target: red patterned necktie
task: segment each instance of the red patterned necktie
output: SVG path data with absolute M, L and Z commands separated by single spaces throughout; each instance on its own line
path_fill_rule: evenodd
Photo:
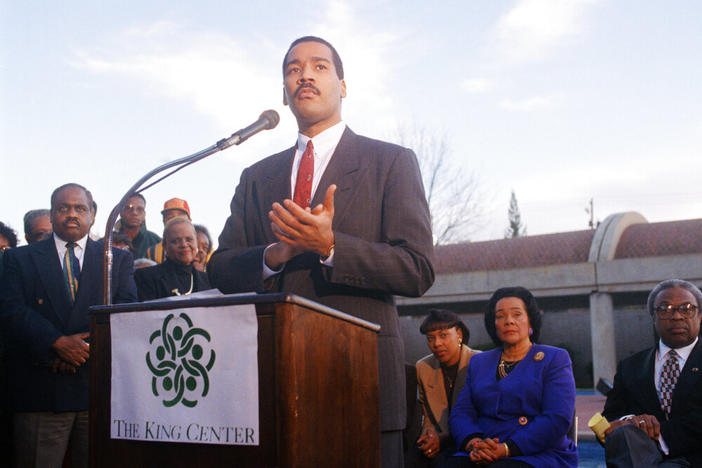
M 311 138 L 307 144 L 306 149 L 301 158 L 297 175 L 293 200 L 297 204 L 303 208 L 309 207 L 311 202 L 312 186 L 314 171 L 314 148 Z
M 660 393 L 661 407 L 667 417 L 670 415 L 673 392 L 679 376 L 680 372 L 679 364 L 677 358 L 678 354 L 672 349 L 668 352 L 668 357 L 662 368 L 660 378 Z

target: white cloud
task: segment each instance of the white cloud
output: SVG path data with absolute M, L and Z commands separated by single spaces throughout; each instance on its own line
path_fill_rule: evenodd
M 535 96 L 529 98 L 518 100 L 514 100 L 510 98 L 505 98 L 499 102 L 499 106 L 504 109 L 511 111 L 532 111 L 544 109 L 550 107 L 553 103 L 553 98 L 546 96 Z
M 280 78 L 264 68 L 265 64 L 250 55 L 243 44 L 224 34 L 202 30 L 189 30 L 183 26 L 170 22 L 161 21 L 141 27 L 124 30 L 108 44 L 76 51 L 73 66 L 97 73 L 127 77 L 144 84 L 150 92 L 170 98 L 190 101 L 196 110 L 214 119 L 217 125 L 229 129 L 231 124 L 241 119 L 241 114 L 255 116 L 265 104 L 272 104 L 271 92 L 280 89 Z
M 470 78 L 463 80 L 460 84 L 461 88 L 466 92 L 475 94 L 482 93 L 486 92 L 493 88 L 493 83 L 489 80 L 485 78 Z
M 539 60 L 548 55 L 568 37 L 579 34 L 583 28 L 583 17 L 587 6 L 595 3 L 600 0 L 519 0 L 516 5 L 499 20 L 495 32 L 497 53 L 500 58 L 509 62 L 525 62 Z
M 201 113 L 212 118 L 221 128 L 229 129 L 232 123 L 240 121 L 242 114 L 254 116 L 267 107 L 274 107 L 280 112 L 289 112 L 282 105 L 282 81 L 279 64 L 288 43 L 272 43 L 264 41 L 245 43 L 226 33 L 194 28 L 169 21 L 160 21 L 123 30 L 108 43 L 75 51 L 74 66 L 97 73 L 129 77 L 136 82 L 146 83 L 150 91 L 162 96 L 189 101 Z M 385 128 L 392 126 L 391 119 L 397 112 L 390 84 L 393 71 L 393 47 L 401 37 L 387 29 L 381 32 L 374 30 L 344 1 L 330 0 L 317 16 L 310 15 L 308 25 L 303 24 L 298 28 L 326 38 L 337 48 L 344 62 L 348 94 L 345 104 L 344 119 L 364 124 L 382 134 Z
M 322 17 L 317 21 L 311 17 L 310 29 L 316 34 L 329 40 L 335 47 L 343 59 L 347 89 L 347 95 L 343 114 L 344 118 L 353 128 L 377 137 L 384 135 L 396 127 L 396 116 L 409 112 L 402 107 L 406 101 L 395 97 L 392 84 L 396 68 L 401 60 L 407 58 L 397 56 L 397 44 L 401 41 L 403 33 L 389 27 L 379 30 L 359 16 L 349 3 L 339 0 L 330 0 Z

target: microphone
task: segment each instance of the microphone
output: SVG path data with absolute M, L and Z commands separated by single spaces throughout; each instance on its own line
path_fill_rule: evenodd
M 165 163 L 149 172 L 137 181 L 122 198 L 118 204 L 113 208 L 108 217 L 105 232 L 103 250 L 103 304 L 112 305 L 112 244 L 113 228 L 118 216 L 126 202 L 132 195 L 140 193 L 164 179 L 186 167 L 230 146 L 239 144 L 260 131 L 276 127 L 279 122 L 279 114 L 274 110 L 266 110 L 260 116 L 256 122 L 234 133 L 229 137 L 221 140 L 207 148 L 196 153 Z M 170 172 L 145 186 L 146 182 L 156 175 L 174 167 L 177 167 Z
M 220 140 L 216 145 L 220 150 L 225 149 L 233 145 L 238 145 L 260 131 L 275 128 L 279 122 L 279 114 L 274 110 L 267 110 L 262 112 L 257 121 L 246 127 L 237 131 L 227 138 Z

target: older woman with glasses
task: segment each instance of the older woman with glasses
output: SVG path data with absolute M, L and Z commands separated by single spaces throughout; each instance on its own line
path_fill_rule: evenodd
M 564 349 L 537 344 L 541 323 L 541 315 L 533 295 L 523 287 L 499 288 L 491 298 L 484 318 L 486 329 L 498 348 L 472 356 L 465 384 L 450 414 L 449 426 L 460 452 L 441 466 L 458 467 L 490 466 L 504 468 L 509 467 L 560 468 L 577 466 L 577 453 L 575 443 L 566 436 L 574 414 L 575 387 L 570 358 Z

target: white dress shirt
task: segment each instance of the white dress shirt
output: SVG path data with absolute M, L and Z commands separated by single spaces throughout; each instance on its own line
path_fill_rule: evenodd
M 654 367 L 654 372 L 655 386 L 657 390 L 659 398 L 661 393 L 660 384 L 660 375 L 664 364 L 668 357 L 668 353 L 672 349 L 659 340 L 659 347 L 657 351 Z M 680 371 L 684 368 L 685 364 L 691 353 L 699 338 L 696 338 L 693 343 L 684 347 L 675 349 L 677 355 L 677 359 Z
M 336 149 L 346 127 L 343 121 L 340 122 L 325 130 L 312 138 L 298 132 L 298 139 L 292 166 L 290 181 L 291 190 L 290 197 L 292 199 L 294 195 L 298 170 L 301 158 L 305 151 L 309 140 L 312 140 L 314 151 L 314 164 L 313 179 L 311 197 L 313 199 L 322 177 Z M 282 264 L 278 270 L 273 270 L 266 265 L 265 260 L 265 251 L 264 249 L 263 270 L 263 278 L 264 280 L 282 271 L 284 266 Z M 322 263 L 328 266 L 333 266 L 333 248 L 330 254 Z M 270 248 L 270 244 L 266 249 Z
M 64 270 L 64 258 L 66 251 L 66 246 L 68 242 L 62 239 L 55 233 L 53 233 L 54 242 L 57 250 L 60 265 Z M 78 260 L 82 272 L 83 266 L 83 262 L 85 250 L 86 245 L 88 236 L 87 235 L 75 242 L 77 244 L 74 248 L 74 254 Z
M 343 120 L 312 138 L 310 138 L 300 133 L 298 135 L 297 145 L 293 161 L 290 182 L 291 189 L 290 198 L 292 199 L 295 191 L 296 181 L 301 158 L 305 151 L 308 141 L 312 139 L 314 150 L 314 164 L 313 179 L 311 195 L 313 199 L 322 176 L 328 165 L 346 127 Z

